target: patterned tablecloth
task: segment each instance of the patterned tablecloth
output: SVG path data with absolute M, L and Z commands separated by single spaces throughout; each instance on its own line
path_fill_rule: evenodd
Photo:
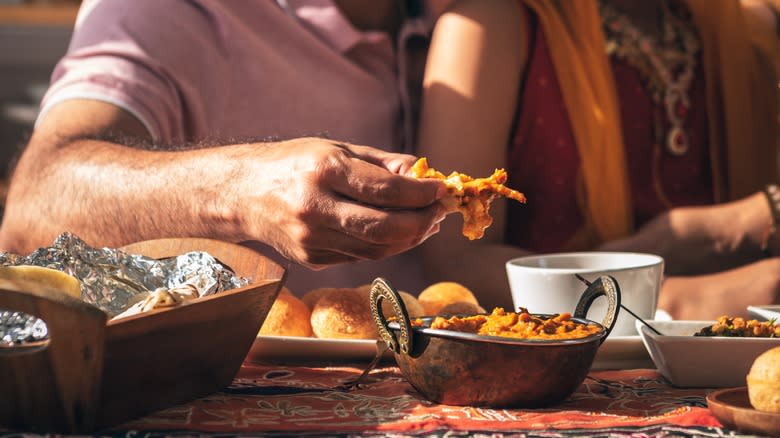
M 105 432 L 110 435 L 158 436 L 162 435 L 227 434 L 298 436 L 304 435 L 355 436 L 377 435 L 404 436 L 459 436 L 466 435 L 489 436 L 520 435 L 553 436 L 736 436 L 725 429 L 706 407 L 706 389 L 682 389 L 672 387 L 654 370 L 593 371 L 569 400 L 549 409 L 492 409 L 438 405 L 425 400 L 404 380 L 397 367 L 387 366 L 374 370 L 367 385 L 352 391 L 333 389 L 362 372 L 360 367 L 341 366 L 325 367 L 260 365 L 246 363 L 231 386 L 220 392 L 186 404 L 161 411 Z

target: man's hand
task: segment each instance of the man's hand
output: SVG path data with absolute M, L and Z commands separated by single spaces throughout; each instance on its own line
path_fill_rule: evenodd
M 388 153 L 374 148 L 344 144 L 316 138 L 307 138 L 266 145 L 248 145 L 261 152 L 242 162 L 237 180 L 244 182 L 236 186 L 230 195 L 240 202 L 235 208 L 244 210 L 240 215 L 246 226 L 245 240 L 261 240 L 271 245 L 288 258 L 313 268 L 339 263 L 367 259 L 380 259 L 412 248 L 437 232 L 445 213 L 436 201 L 446 192 L 441 182 L 420 180 L 400 175 L 409 169 L 415 160 L 414 156 Z

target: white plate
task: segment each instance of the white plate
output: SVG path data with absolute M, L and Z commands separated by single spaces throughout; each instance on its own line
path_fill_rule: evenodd
M 375 357 L 378 341 L 368 340 L 327 339 L 280 336 L 258 336 L 254 342 L 247 357 L 250 362 L 369 362 Z M 655 368 L 639 336 L 625 336 L 623 337 L 609 337 L 600 347 L 593 364 L 593 369 Z M 393 354 L 387 351 L 382 359 L 391 359 Z
M 654 364 L 642 342 L 641 338 L 638 334 L 637 336 L 609 336 L 606 340 L 600 347 L 596 355 L 592 369 L 596 370 L 617 369 L 655 368 Z
M 332 339 L 280 336 L 258 336 L 255 340 L 246 359 L 255 362 L 351 362 L 370 361 L 376 356 L 378 341 L 369 340 Z M 391 358 L 393 354 L 387 351 L 384 358 Z
M 776 321 L 780 321 L 780 305 L 768 305 L 764 306 L 748 306 L 747 309 L 749 313 L 759 320 L 768 320 L 775 319 Z
M 697 337 L 692 335 L 704 327 L 713 324 L 715 321 L 660 321 L 647 321 L 664 335 L 657 335 L 639 322 L 637 326 L 643 341 L 653 361 L 660 372 L 675 386 L 688 387 L 708 387 L 713 388 L 746 386 L 745 378 L 753 362 L 758 355 L 771 348 L 780 346 L 780 338 Z

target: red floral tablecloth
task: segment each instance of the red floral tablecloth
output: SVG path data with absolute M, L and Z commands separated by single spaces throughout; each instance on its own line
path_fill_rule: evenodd
M 231 386 L 220 392 L 186 404 L 161 411 L 106 432 L 113 435 L 137 432 L 145 436 L 198 433 L 226 433 L 276 435 L 389 435 L 458 436 L 468 434 L 566 436 L 658 436 L 732 436 L 706 408 L 706 389 L 682 389 L 672 387 L 654 370 L 593 371 L 568 400 L 550 409 L 492 409 L 438 405 L 425 400 L 404 380 L 397 367 L 387 366 L 374 370 L 367 385 L 352 391 L 333 389 L 357 376 L 363 369 L 349 366 L 322 367 L 259 365 L 246 363 Z

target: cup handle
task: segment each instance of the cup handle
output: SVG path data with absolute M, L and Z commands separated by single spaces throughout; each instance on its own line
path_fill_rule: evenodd
M 402 299 L 397 291 L 384 278 L 376 278 L 373 282 L 370 290 L 369 299 L 370 307 L 374 321 L 377 326 L 380 337 L 390 349 L 395 353 L 400 353 L 409 354 L 412 346 L 411 335 L 411 325 L 408 314 Z M 391 303 L 394 315 L 401 328 L 398 339 L 389 328 L 387 320 L 383 314 L 381 304 L 385 298 Z
M 602 296 L 606 297 L 608 305 L 606 314 L 601 324 L 606 328 L 606 334 L 601 340 L 602 344 L 612 330 L 617 320 L 621 304 L 621 292 L 617 280 L 611 276 L 604 275 L 599 277 L 597 280 L 589 283 L 587 288 L 583 293 L 575 309 L 574 317 L 581 318 L 586 318 L 588 312 L 591 306 L 596 299 Z

